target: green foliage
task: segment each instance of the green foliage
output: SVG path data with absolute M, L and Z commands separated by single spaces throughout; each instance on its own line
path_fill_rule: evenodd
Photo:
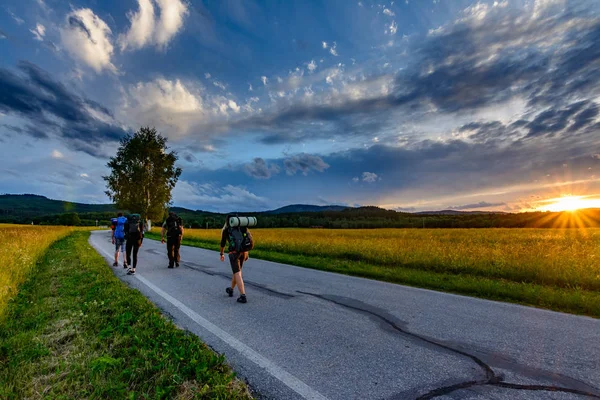
M 59 225 L 70 226 L 77 226 L 81 225 L 81 221 L 78 214 L 76 213 L 65 213 L 60 215 L 59 220 Z
M 127 287 L 115 277 L 103 258 L 96 253 L 87 242 L 89 233 L 80 232 L 55 243 L 42 258 L 30 280 L 21 287 L 17 296 L 9 305 L 6 319 L 0 323 L 0 399 L 46 398 L 51 399 L 89 398 L 94 399 L 169 399 L 174 398 L 197 399 L 250 399 L 247 388 L 235 378 L 222 356 L 216 354 L 195 336 L 177 328 L 168 320 L 139 292 Z
M 142 127 L 139 131 L 122 139 L 116 156 L 111 158 L 107 165 L 111 170 L 111 174 L 103 177 L 107 185 L 106 193 L 112 201 L 116 202 L 117 207 L 140 213 L 144 218 L 158 221 L 162 219 L 172 198 L 171 191 L 175 186 L 182 171 L 180 167 L 174 167 L 178 157 L 175 151 L 168 152 L 167 139 L 158 133 L 155 128 Z

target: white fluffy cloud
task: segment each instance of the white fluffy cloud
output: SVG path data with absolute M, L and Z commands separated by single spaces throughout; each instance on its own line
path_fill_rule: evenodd
M 261 79 L 261 80 L 263 84 L 264 85 L 266 86 L 268 82 L 268 78 L 266 76 L 262 76 Z
M 362 177 L 362 181 L 365 182 L 369 183 L 373 183 L 379 180 L 381 180 L 380 179 L 377 174 L 369 172 L 363 172 Z
M 43 41 L 44 40 L 45 32 L 45 27 L 41 24 L 38 23 L 35 28 L 30 30 L 34 35 L 34 38 L 39 41 Z
M 384 8 L 383 13 L 388 16 L 393 16 L 391 17 L 395 16 L 395 13 L 391 10 L 387 8 Z
M 135 13 L 130 11 L 127 16 L 131 23 L 130 29 L 126 34 L 120 35 L 119 42 L 121 50 L 124 50 L 128 47 L 132 49 L 139 49 L 150 43 L 152 40 L 155 22 L 155 15 L 152 0 L 138 0 L 139 10 Z
M 317 65 L 314 60 L 311 60 L 310 63 L 308 63 L 307 67 L 310 72 L 314 72 L 315 69 L 316 71 Z
M 133 126 L 140 124 L 155 126 L 160 129 L 167 129 L 171 137 L 185 134 L 193 124 L 202 119 L 205 112 L 202 98 L 198 90 L 194 90 L 188 87 L 178 79 L 173 81 L 161 78 L 148 82 L 140 82 L 129 87 L 125 92 L 123 104 L 124 117 L 130 120 Z
M 119 37 L 119 43 L 122 51 L 128 48 L 135 49 L 139 49 L 149 45 L 155 45 L 160 48 L 165 48 L 172 39 L 181 29 L 183 25 L 184 19 L 189 12 L 186 4 L 180 0 L 138 0 L 138 12 L 128 12 L 128 17 L 131 23 L 129 31 Z M 160 10 L 158 19 L 155 14 L 155 3 Z
M 66 25 L 60 31 L 62 42 L 68 53 L 75 59 L 87 65 L 99 73 L 103 70 L 108 70 L 112 72 L 116 72 L 116 67 L 112 64 L 111 59 L 113 52 L 113 46 L 111 42 L 112 31 L 105 22 L 96 15 L 89 8 L 85 8 L 72 11 L 66 16 Z

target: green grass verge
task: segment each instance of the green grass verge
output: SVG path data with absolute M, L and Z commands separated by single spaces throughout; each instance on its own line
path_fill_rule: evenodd
M 9 304 L 6 318 L 0 326 L 0 399 L 42 398 L 63 399 L 79 398 L 160 399 L 167 398 L 190 399 L 250 399 L 246 385 L 236 379 L 223 357 L 213 352 L 195 336 L 179 329 L 170 321 L 139 292 L 129 288 L 116 278 L 104 260 L 87 242 L 89 232 L 76 232 L 52 245 L 38 263 L 28 281 L 20 287 L 19 293 Z
M 576 287 L 570 288 L 553 287 L 525 282 L 521 283 L 500 279 L 494 279 L 464 274 L 455 274 L 435 272 L 401 266 L 394 267 L 369 264 L 363 261 L 292 254 L 262 250 L 259 244 L 251 253 L 253 258 L 261 259 L 321 270 L 418 287 L 466 295 L 488 299 L 510 302 L 570 313 L 590 316 L 600 318 L 600 292 L 585 290 Z M 215 241 L 207 241 L 184 237 L 183 244 L 218 251 L 220 245 Z M 160 234 L 153 232 L 148 232 L 145 237 L 160 240 Z

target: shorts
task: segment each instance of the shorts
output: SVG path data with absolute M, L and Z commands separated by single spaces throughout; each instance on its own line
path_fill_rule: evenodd
M 245 253 L 230 253 L 228 254 L 233 274 L 240 272 L 243 266 L 245 255 Z
M 115 252 L 119 252 L 119 251 L 124 253 L 125 251 L 125 244 L 126 242 L 124 238 L 118 239 L 120 238 L 115 238 Z M 119 249 L 120 247 L 120 251 Z

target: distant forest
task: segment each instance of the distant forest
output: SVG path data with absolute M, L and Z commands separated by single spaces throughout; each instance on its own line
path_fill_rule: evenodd
M 404 213 L 373 207 L 347 208 L 336 206 L 327 207 L 307 206 L 288 206 L 279 210 L 257 213 L 239 213 L 257 216 L 259 223 L 257 228 L 274 228 L 283 227 L 344 229 L 353 228 L 524 228 L 551 228 L 600 227 L 600 209 L 589 209 L 576 212 L 552 212 L 496 213 L 444 211 L 427 214 Z M 66 202 L 35 195 L 0 195 L 0 223 L 47 225 L 95 226 L 97 220 L 99 226 L 108 225 L 117 212 L 115 205 L 106 204 L 98 205 Z M 185 226 L 193 228 L 221 228 L 226 215 L 197 210 L 174 207 L 170 209 L 174 211 L 184 220 Z M 155 225 L 163 221 L 153 221 Z

